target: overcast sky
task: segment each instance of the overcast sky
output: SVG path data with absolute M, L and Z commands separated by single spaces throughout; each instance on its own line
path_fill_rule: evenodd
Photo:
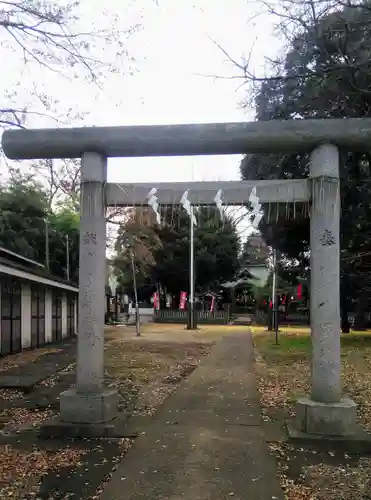
M 272 52 L 272 40 L 267 34 L 268 21 L 258 18 L 252 21 L 255 8 L 245 0 L 200 0 L 196 2 L 189 0 L 159 0 L 157 7 L 152 0 L 141 0 L 144 7 L 143 31 L 133 38 L 133 43 L 128 46 L 136 54 L 138 71 L 136 75 L 126 80 L 121 90 L 122 105 L 117 110 L 114 117 L 104 116 L 104 109 L 97 109 L 91 118 L 96 123 L 102 120 L 106 123 L 135 124 L 199 123 L 214 122 L 241 121 L 253 119 L 253 111 L 242 110 L 241 103 L 247 95 L 242 80 L 217 78 L 211 76 L 228 77 L 240 74 L 212 40 L 216 41 L 237 60 L 248 55 L 254 45 L 252 64 L 258 68 L 263 65 L 263 56 Z M 231 180 L 239 178 L 239 156 L 213 157 L 163 158 L 148 159 L 110 160 L 109 175 L 111 180 L 130 181 L 147 181 L 151 179 L 164 181 L 191 180 Z
M 60 101 L 57 106 L 59 112 L 70 107 L 75 111 L 87 112 L 82 122 L 74 122 L 79 125 L 124 125 L 221 122 L 252 120 L 254 110 L 242 110 L 241 103 L 246 97 L 246 89 L 242 86 L 243 80 L 228 77 L 241 75 L 212 40 L 219 44 L 238 61 L 248 56 L 253 46 L 251 66 L 261 73 L 264 65 L 264 55 L 273 55 L 276 47 L 270 35 L 272 28 L 266 16 L 255 16 L 261 9 L 256 3 L 248 0 L 134 0 L 130 3 L 119 0 L 104 0 L 103 5 L 106 15 L 102 15 L 102 0 L 80 0 L 80 29 L 88 32 L 92 24 L 110 28 L 112 16 L 117 15 L 117 24 L 122 30 L 138 22 L 143 28 L 126 41 L 128 53 L 135 61 L 131 64 L 127 59 L 119 62 L 121 70 L 118 75 L 108 75 L 104 84 L 104 92 L 98 92 L 96 87 L 77 80 L 70 82 L 58 75 L 30 65 L 25 69 L 22 65 L 22 54 L 17 58 L 1 51 L 2 57 L 7 57 L 6 67 L 10 69 L 0 83 L 3 88 L 16 88 L 20 101 L 30 99 L 33 81 L 45 87 L 45 93 Z M 109 180 L 125 182 L 145 181 L 228 180 L 238 179 L 240 156 L 222 157 L 156 158 L 150 159 L 115 159 L 109 161 Z M 53 126 L 52 122 L 35 117 L 31 126 Z M 115 53 L 110 54 L 110 47 L 104 47 L 104 55 L 115 58 Z

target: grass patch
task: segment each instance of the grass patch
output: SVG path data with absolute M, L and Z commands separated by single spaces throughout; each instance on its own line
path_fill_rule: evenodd
M 309 330 L 295 331 L 279 331 L 278 344 L 275 343 L 275 336 L 274 332 L 269 332 L 255 333 L 254 338 L 254 342 L 257 349 L 264 355 L 273 355 L 276 357 L 302 356 L 304 358 L 310 356 L 312 343 Z M 371 332 L 353 332 L 350 334 L 344 334 L 340 336 L 341 344 L 342 354 L 347 354 L 350 350 L 367 348 L 371 348 Z
M 254 338 L 255 345 L 259 348 L 282 354 L 286 353 L 290 353 L 296 351 L 305 353 L 310 351 L 311 347 L 311 340 L 309 334 L 291 334 L 283 333 L 279 335 L 278 344 L 275 343 L 275 337 L 273 333 L 257 335 Z
M 371 334 L 368 332 L 353 332 L 350 334 L 345 334 L 341 335 L 341 345 L 343 348 L 352 347 L 362 348 L 363 347 L 371 347 Z

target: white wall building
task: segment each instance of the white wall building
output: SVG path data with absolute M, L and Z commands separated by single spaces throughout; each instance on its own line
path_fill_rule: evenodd
M 78 288 L 74 284 L 50 275 L 41 264 L 4 249 L 0 247 L 0 356 L 18 352 L 25 348 L 37 347 L 73 336 L 77 333 L 77 310 Z

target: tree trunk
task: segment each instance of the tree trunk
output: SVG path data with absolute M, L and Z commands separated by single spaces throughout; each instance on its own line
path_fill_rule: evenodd
M 110 295 L 106 293 L 106 314 L 105 323 L 108 324 L 110 323 L 111 314 L 110 307 Z
M 342 333 L 350 333 L 350 328 L 348 314 L 348 302 L 345 290 L 341 289 L 345 287 L 341 287 L 340 290 L 340 303 L 341 325 L 341 329 Z
M 117 324 L 118 321 L 119 313 L 119 297 L 117 293 L 115 295 L 115 305 L 114 320 Z
M 348 315 L 348 300 L 346 292 L 346 284 L 344 280 L 343 279 L 341 284 L 340 291 L 340 298 L 341 320 L 341 327 L 342 333 L 350 334 L 350 327 Z
M 357 330 L 361 331 L 366 330 L 366 318 L 367 296 L 363 293 L 361 293 L 357 301 L 357 307 L 356 311 L 354 329 Z

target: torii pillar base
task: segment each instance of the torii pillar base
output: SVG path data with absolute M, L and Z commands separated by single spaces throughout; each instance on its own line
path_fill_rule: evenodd
M 296 418 L 294 422 L 296 429 L 307 434 L 335 436 L 351 436 L 357 432 L 357 426 L 356 422 L 357 412 L 357 408 L 355 402 L 349 398 L 344 396 L 340 401 L 331 403 L 326 403 L 314 401 L 309 398 L 302 398 L 297 401 L 296 410 Z
M 108 423 L 116 417 L 117 413 L 117 390 L 105 389 L 98 393 L 79 393 L 74 389 L 70 389 L 60 394 L 60 417 L 61 421 L 68 422 L 72 424 L 80 423 L 83 424 L 95 424 Z
M 310 446 L 325 450 L 339 450 L 343 452 L 364 454 L 363 453 L 371 453 L 371 434 L 365 431 L 356 421 L 357 412 L 355 403 L 349 398 L 344 395 L 339 402 L 333 403 L 323 403 L 311 400 L 310 398 L 305 398 L 298 400 L 296 408 L 296 417 L 292 420 L 286 422 L 286 427 L 288 439 L 293 445 L 302 446 Z
M 95 438 L 116 437 L 122 435 L 121 428 L 126 423 L 127 415 L 123 414 L 117 413 L 117 391 L 108 389 L 98 393 L 79 393 L 74 389 L 70 389 L 60 394 L 60 416 L 47 422 L 43 423 L 40 429 L 40 437 L 46 439 L 55 438 L 59 439 L 70 438 Z

